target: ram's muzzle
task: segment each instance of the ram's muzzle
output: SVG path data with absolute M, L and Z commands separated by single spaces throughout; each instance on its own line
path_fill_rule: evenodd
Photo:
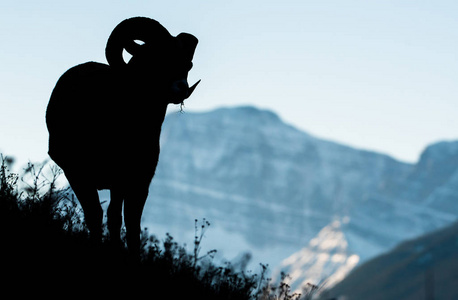
M 189 98 L 201 80 L 198 81 L 192 86 L 190 88 L 186 79 L 181 79 L 183 80 L 178 80 L 172 83 L 171 92 L 172 93 L 171 100 L 172 103 L 177 104 L 182 103 L 185 99 Z

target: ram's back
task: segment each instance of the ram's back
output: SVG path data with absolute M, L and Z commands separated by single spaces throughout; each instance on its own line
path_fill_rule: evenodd
M 73 67 L 65 72 L 58 81 L 52 93 L 47 109 L 46 118 L 49 134 L 49 155 L 56 163 L 64 169 L 72 169 L 86 167 L 88 171 L 95 168 L 100 169 L 106 168 L 112 158 L 113 149 L 116 145 L 116 136 L 120 133 L 117 127 L 122 125 L 115 121 L 119 117 L 120 103 L 122 90 L 117 83 L 118 79 L 113 75 L 110 66 L 99 63 L 90 62 Z

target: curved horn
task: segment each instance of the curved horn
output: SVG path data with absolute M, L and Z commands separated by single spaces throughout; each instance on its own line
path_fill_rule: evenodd
M 122 54 L 124 48 L 131 54 L 134 55 L 141 46 L 135 43 L 134 40 L 141 40 L 145 42 L 145 44 L 154 40 L 165 40 L 171 38 L 171 36 L 167 29 L 158 22 L 152 19 L 144 17 L 134 17 L 123 21 L 114 28 L 107 42 L 105 53 L 108 63 L 111 67 L 118 68 L 123 68 L 126 64 L 123 59 Z

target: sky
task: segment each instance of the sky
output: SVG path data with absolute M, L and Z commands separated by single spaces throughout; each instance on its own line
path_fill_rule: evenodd
M 191 98 L 186 101 L 185 111 L 207 111 L 220 107 L 251 105 L 276 112 L 286 122 L 312 135 L 358 148 L 382 152 L 402 161 L 416 162 L 425 146 L 438 141 L 458 139 L 458 17 L 458 1 L 384 0 L 375 1 L 337 0 L 284 0 L 280 1 L 262 0 L 207 1 L 203 0 L 140 1 L 92 0 L 67 1 L 2 0 L 0 7 L 0 153 L 14 156 L 20 161 L 42 161 L 47 158 L 47 131 L 44 118 L 48 99 L 57 80 L 69 67 L 88 61 L 106 62 L 104 55 L 106 41 L 113 28 L 124 19 L 135 16 L 146 16 L 158 20 L 174 35 L 184 32 L 192 33 L 200 39 L 194 59 L 194 67 L 189 76 L 189 82 L 202 81 Z M 180 108 L 171 106 L 172 113 Z

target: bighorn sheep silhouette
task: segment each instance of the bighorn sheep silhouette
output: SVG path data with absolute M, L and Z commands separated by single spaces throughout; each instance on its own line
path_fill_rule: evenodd
M 93 62 L 88 62 L 71 68 L 60 77 L 51 95 L 46 114 L 46 121 L 49 133 L 49 156 L 61 167 L 82 207 L 91 238 L 97 240 L 101 240 L 103 213 L 97 190 L 109 189 L 111 198 L 107 213 L 107 222 L 111 241 L 120 242 L 120 232 L 122 225 L 122 208 L 124 203 L 124 221 L 126 229 L 126 238 L 129 252 L 138 254 L 140 249 L 140 225 L 143 208 L 148 194 L 149 186 L 155 173 L 160 150 L 159 143 L 161 128 L 169 103 L 180 104 L 191 95 L 200 80 L 190 88 L 186 79 L 192 66 L 192 60 L 198 41 L 192 34 L 182 33 L 174 37 L 158 22 L 152 19 L 143 17 L 135 17 L 123 21 L 115 27 L 108 40 L 106 47 L 106 58 L 109 65 Z M 127 64 L 124 60 L 122 54 L 124 49 L 133 56 Z

